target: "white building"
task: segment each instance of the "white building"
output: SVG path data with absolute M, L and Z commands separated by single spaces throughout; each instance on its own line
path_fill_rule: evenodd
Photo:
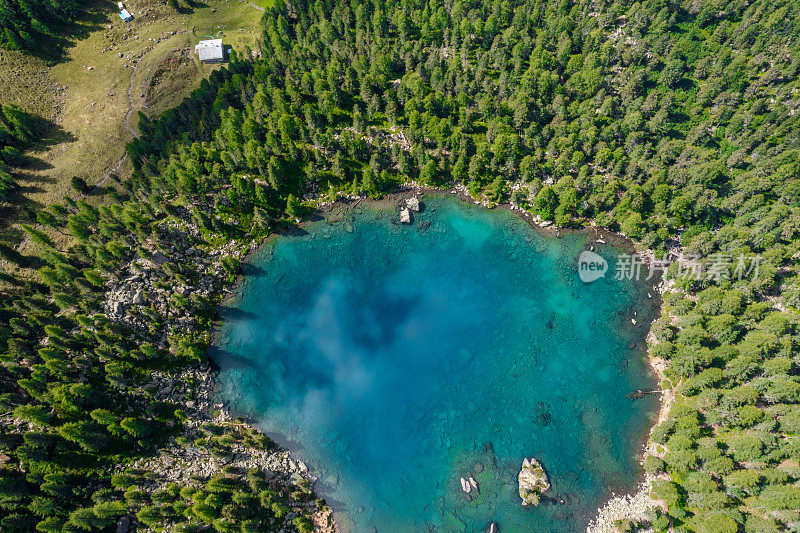
M 199 56 L 200 61 L 206 63 L 216 63 L 223 62 L 224 58 L 224 49 L 222 39 L 212 39 L 208 40 L 201 40 L 195 47 L 195 51 Z

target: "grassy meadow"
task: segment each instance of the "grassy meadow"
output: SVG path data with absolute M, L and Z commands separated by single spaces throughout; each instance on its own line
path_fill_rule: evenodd
M 49 122 L 50 133 L 28 152 L 30 163 L 16 173 L 28 208 L 7 212 L 4 232 L 16 232 L 14 223 L 25 219 L 39 207 L 58 201 L 66 195 L 75 197 L 81 194 L 70 185 L 72 176 L 82 177 L 92 186 L 103 181 L 113 168 L 121 175 L 130 170 L 127 161 L 120 161 L 125 152 L 125 145 L 133 136 L 140 111 L 152 117 L 176 105 L 219 65 L 202 65 L 194 53 L 194 43 L 207 36 L 222 37 L 226 45 L 243 54 L 247 47 L 257 51 L 262 11 L 240 0 L 208 0 L 178 11 L 155 0 L 133 0 L 124 4 L 134 17 L 127 24 L 118 17 L 116 3 L 106 3 L 91 16 L 87 25 L 58 58 L 44 51 L 39 55 L 0 50 L 0 101 L 16 104 Z M 90 196 L 100 197 L 105 189 L 97 187 Z M 112 180 L 106 180 L 105 187 L 112 185 Z

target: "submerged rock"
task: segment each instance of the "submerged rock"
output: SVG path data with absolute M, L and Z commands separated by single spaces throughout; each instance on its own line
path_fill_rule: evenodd
M 538 506 L 541 493 L 551 488 L 546 475 L 540 463 L 534 458 L 529 459 L 525 458 L 523 462 L 521 470 L 518 476 L 519 490 L 519 496 L 521 497 L 523 506 L 533 505 Z

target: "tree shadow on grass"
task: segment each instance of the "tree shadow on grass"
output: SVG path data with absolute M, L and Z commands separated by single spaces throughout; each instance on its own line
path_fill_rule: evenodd
M 112 192 L 113 187 L 105 185 L 96 185 L 92 186 L 89 186 L 87 190 L 81 193 L 88 197 L 102 197 Z
M 78 139 L 73 133 L 66 130 L 57 124 L 40 117 L 34 117 L 35 125 L 36 129 L 39 133 L 39 138 L 34 147 L 38 146 L 45 147 L 68 142 L 73 142 Z
M 193 0 L 184 0 L 184 6 L 178 0 L 174 0 L 173 5 L 174 9 L 181 14 L 188 15 L 193 14 L 195 10 L 209 6 L 206 3 Z
M 35 141 L 21 147 L 23 151 L 19 165 L 12 167 L 10 172 L 14 178 L 15 186 L 6 199 L 0 212 L 0 232 L 14 222 L 29 221 L 30 215 L 42 209 L 44 205 L 31 199 L 30 195 L 44 192 L 59 180 L 53 177 L 44 175 L 44 171 L 54 168 L 49 163 L 30 153 L 39 153 L 47 151 L 50 147 L 78 140 L 75 136 L 58 125 L 39 117 L 33 117 L 34 127 L 38 137 Z
M 67 56 L 66 50 L 78 40 L 84 39 L 92 32 L 100 28 L 107 23 L 109 14 L 117 10 L 116 2 L 110 1 L 97 1 L 83 0 L 79 5 L 77 14 L 73 22 L 51 22 L 47 24 L 48 33 L 39 32 L 35 30 L 31 31 L 36 46 L 30 46 L 23 51 L 29 54 L 54 64 L 65 61 Z
M 19 187 L 17 192 L 22 194 L 42 191 L 42 185 L 56 182 L 55 178 L 44 176 L 41 172 L 54 168 L 49 163 L 40 158 L 29 154 L 44 152 L 53 146 L 76 141 L 77 137 L 57 124 L 35 116 L 35 128 L 39 136 L 37 140 L 24 148 L 22 163 L 11 170 Z

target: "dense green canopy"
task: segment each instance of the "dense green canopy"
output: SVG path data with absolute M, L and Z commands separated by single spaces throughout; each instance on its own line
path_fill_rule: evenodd
M 75 21 L 80 15 L 83 4 L 77 0 L 3 0 L 0 4 L 0 44 L 10 48 L 29 49 L 35 49 L 37 45 L 41 45 L 42 37 L 50 35 L 58 35 L 63 27 L 63 23 Z

